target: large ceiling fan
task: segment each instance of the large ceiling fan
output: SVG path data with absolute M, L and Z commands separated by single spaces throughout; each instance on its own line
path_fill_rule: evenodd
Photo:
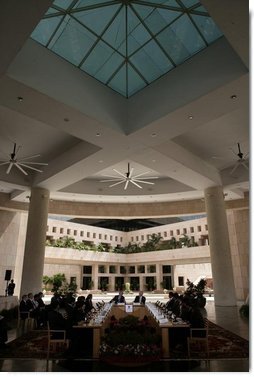
M 17 156 L 20 149 L 20 145 L 16 151 L 16 143 L 14 143 L 14 145 L 12 153 L 10 153 L 10 158 L 4 160 L 0 160 L 0 166 L 4 165 L 8 165 L 8 167 L 5 174 L 9 174 L 13 166 L 14 166 L 20 170 L 24 175 L 28 175 L 28 174 L 24 169 L 24 168 L 33 170 L 38 172 L 42 172 L 42 170 L 29 165 L 49 165 L 46 163 L 29 161 L 29 160 L 40 156 L 40 154 L 24 157 L 18 159 Z
M 231 176 L 241 164 L 246 170 L 249 170 L 248 165 L 245 163 L 247 162 L 246 158 L 248 158 L 249 153 L 243 154 L 240 147 L 240 143 L 237 143 L 238 149 L 238 153 L 237 153 L 233 150 L 232 150 L 235 155 L 238 156 L 238 159 L 236 163 L 230 173 Z
M 150 177 L 152 176 L 142 177 L 146 174 L 150 172 L 151 171 L 146 171 L 142 173 L 133 176 L 134 168 L 130 169 L 130 165 L 128 162 L 128 169 L 127 173 L 122 173 L 115 169 L 112 169 L 119 175 L 117 176 L 105 175 L 105 177 L 109 177 L 110 179 L 101 180 L 100 182 L 116 182 L 108 186 L 113 187 L 120 184 L 124 183 L 124 190 L 126 190 L 129 184 L 130 183 L 131 183 L 141 189 L 144 188 L 139 184 L 145 184 L 152 185 L 155 183 L 146 181 L 148 179 L 158 179 L 158 177 Z

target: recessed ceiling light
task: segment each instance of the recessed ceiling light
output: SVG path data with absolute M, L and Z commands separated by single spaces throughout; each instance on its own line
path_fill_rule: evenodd
M 65 123 L 66 122 L 69 122 L 69 118 L 64 118 Z
M 101 135 L 98 131 L 96 134 L 97 137 L 101 136 Z
M 232 99 L 236 99 L 237 97 L 237 95 L 233 94 L 233 96 L 232 94 L 230 98 Z
M 154 159 L 151 161 L 154 163 L 157 161 Z
M 152 137 L 156 137 L 157 135 L 155 132 L 151 134 Z
M 17 98 L 19 102 L 22 102 L 23 101 L 23 97 L 19 96 Z
M 193 118 L 192 114 L 191 116 L 190 114 L 188 117 L 189 120 L 192 120 Z

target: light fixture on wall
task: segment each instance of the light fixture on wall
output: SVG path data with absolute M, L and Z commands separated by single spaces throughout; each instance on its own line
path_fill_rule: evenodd
M 124 190 L 126 190 L 129 184 L 130 183 L 131 183 L 141 189 L 144 188 L 139 184 L 143 184 L 154 185 L 154 182 L 148 182 L 147 179 L 158 179 L 158 177 L 150 177 L 152 176 L 142 177 L 146 174 L 150 172 L 151 171 L 147 171 L 133 176 L 134 168 L 130 169 L 130 165 L 128 162 L 128 169 L 127 173 L 122 173 L 115 169 L 112 169 L 119 175 L 117 176 L 106 175 L 104 176 L 111 178 L 109 179 L 102 180 L 99 182 L 116 182 L 108 186 L 110 187 L 110 188 L 123 183 L 124 185 Z
M 10 158 L 2 160 L 0 160 L 0 166 L 7 165 L 8 165 L 8 167 L 5 174 L 9 174 L 13 166 L 14 166 L 21 171 L 24 175 L 28 175 L 28 174 L 24 169 L 24 168 L 33 170 L 38 172 L 42 172 L 42 170 L 29 165 L 49 165 L 46 163 L 29 161 L 30 159 L 35 158 L 40 156 L 40 154 L 25 157 L 17 159 L 17 155 L 19 151 L 20 147 L 21 146 L 18 147 L 16 152 L 16 143 L 14 143 L 14 145 L 12 153 L 10 153 Z

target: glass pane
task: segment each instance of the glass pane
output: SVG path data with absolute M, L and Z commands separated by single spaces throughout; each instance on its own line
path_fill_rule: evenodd
M 80 12 L 76 12 L 72 15 L 85 25 L 92 30 L 97 34 L 101 34 L 101 33 L 104 29 L 110 20 L 112 19 L 116 12 L 119 8 L 119 4 L 115 5 L 110 6 L 112 7 L 105 7 L 84 11 Z
M 208 13 L 204 6 L 201 6 L 197 7 L 193 10 L 195 11 L 204 12 L 208 14 Z
M 131 54 L 143 45 L 150 39 L 151 39 L 151 36 L 144 26 L 142 24 L 135 14 L 130 10 L 128 13 L 128 56 Z
M 57 34 L 50 45 L 51 49 L 55 52 L 69 61 L 75 65 L 79 65 L 81 61 L 86 54 L 94 43 L 96 39 L 96 37 L 71 18 L 70 17 L 66 23 L 65 19 L 62 26 L 59 30 Z
M 108 0 L 79 0 L 74 6 L 73 8 L 77 8 L 89 6 L 93 5 L 96 6 L 98 4 L 106 3 L 104 4 L 106 4 L 110 1 Z
M 128 64 L 128 97 L 129 97 L 140 90 L 146 86 L 146 84 L 143 80 L 132 67 Z
M 60 15 L 58 14 L 63 12 L 58 10 L 57 10 L 53 8 L 49 8 L 45 14 L 46 15 L 53 15 L 54 13 L 58 15 Z
M 114 52 L 108 60 L 102 65 L 100 69 L 96 74 L 96 78 L 101 81 L 105 83 L 108 81 L 115 71 L 117 71 L 120 66 L 124 61 L 124 58 L 116 52 Z
M 200 16 L 194 15 L 192 14 L 191 16 L 194 21 L 197 25 L 198 27 L 208 44 L 213 42 L 215 40 L 222 36 L 222 32 L 220 30 L 211 18 L 211 17 Z
M 126 97 L 127 96 L 126 89 L 126 64 L 123 65 L 123 66 L 110 82 L 108 85 L 110 87 L 121 94 Z
M 160 4 L 170 6 L 176 7 L 180 7 L 178 3 L 176 2 L 178 1 L 172 0 L 146 0 L 145 2 L 149 3 Z
M 71 1 L 69 0 L 55 0 L 53 3 L 53 5 L 55 5 L 61 8 L 66 10 L 71 4 Z
M 124 8 L 123 7 L 112 23 L 104 34 L 103 34 L 102 38 L 111 45 L 114 49 L 119 50 L 120 53 L 125 54 L 126 47 L 125 43 L 126 33 L 125 12 Z
M 189 8 L 195 5 L 195 4 L 199 4 L 199 1 L 197 0 L 181 0 L 182 4 L 183 3 L 185 7 Z
M 190 54 L 194 54 L 205 47 L 206 47 L 205 43 L 194 26 L 193 25 L 188 16 L 185 14 L 175 21 L 170 27 L 174 34 L 175 34 L 175 38 L 177 38 L 184 46 L 188 51 Z
M 95 47 L 88 57 L 85 61 L 81 68 L 91 75 L 103 82 L 106 83 L 111 76 L 124 60 L 120 55 L 114 52 L 109 46 L 104 43 L 100 41 Z
M 180 64 L 185 60 L 190 57 L 190 53 L 189 52 L 182 42 L 175 34 L 169 26 L 167 29 L 166 29 L 157 36 L 157 39 L 164 48 L 168 55 L 170 56 L 174 63 L 176 65 Z
M 140 50 L 135 54 L 130 59 L 133 64 L 142 74 L 148 82 L 152 82 L 154 80 L 159 77 L 167 71 L 171 69 L 172 66 L 168 59 L 163 52 L 152 39 L 142 50 Z
M 63 18 L 63 16 L 58 16 L 60 17 L 54 17 L 46 19 L 42 19 L 31 34 L 31 38 L 32 38 L 40 43 L 44 45 L 46 45 L 52 34 L 55 30 Z
M 181 13 L 177 11 L 172 11 L 164 9 L 158 8 L 157 9 L 138 5 L 134 5 L 143 20 L 152 33 L 155 34 L 157 33 L 165 27 L 180 15 Z

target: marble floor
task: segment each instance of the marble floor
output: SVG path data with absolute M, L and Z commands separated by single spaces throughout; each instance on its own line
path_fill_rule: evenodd
M 78 360 L 72 361 L 60 360 L 57 362 L 49 362 L 48 372 L 84 372 L 88 373 L 101 372 L 152 372 L 156 373 L 161 372 L 190 372 L 194 373 L 207 372 L 251 372 L 251 366 L 248 359 L 235 359 L 228 360 L 211 360 L 207 363 L 204 361 L 198 362 L 176 361 L 161 361 L 140 369 L 125 369 L 113 367 L 97 361 L 87 360 Z M 239 312 L 239 308 L 242 303 L 239 303 L 237 307 L 216 307 L 212 298 L 207 298 L 207 303 L 203 313 L 209 320 L 242 337 L 249 340 L 249 322 L 240 316 Z M 3 360 L 0 355 L 0 372 L 46 372 L 46 360 L 10 359 Z M 11 331 L 9 335 L 9 341 L 15 337 L 15 332 Z

